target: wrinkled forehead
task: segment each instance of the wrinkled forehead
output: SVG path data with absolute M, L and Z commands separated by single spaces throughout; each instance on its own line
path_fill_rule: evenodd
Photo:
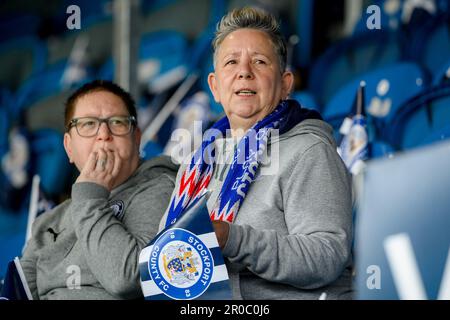
M 274 44 L 269 34 L 263 31 L 257 29 L 247 28 L 241 28 L 228 33 L 218 45 L 216 49 L 216 53 L 222 54 L 223 52 L 234 51 L 239 51 L 243 49 L 250 48 L 254 50 L 260 49 L 259 51 L 265 50 L 275 54 Z
M 92 116 L 98 117 L 100 116 L 102 117 L 116 115 L 122 115 L 126 116 L 129 115 L 128 111 L 124 102 L 121 97 L 111 92 L 104 90 L 100 90 L 86 93 L 78 98 L 74 105 L 73 117 Z
M 237 55 L 245 51 L 255 55 L 256 54 L 261 54 L 277 61 L 281 72 L 282 58 L 278 56 L 278 52 L 276 47 L 274 41 L 268 33 L 262 30 L 250 28 L 240 28 L 229 33 L 223 37 L 222 41 L 217 43 L 216 51 L 214 51 L 213 58 L 214 68 L 216 68 L 218 59 L 223 59 L 228 55 L 233 54 Z

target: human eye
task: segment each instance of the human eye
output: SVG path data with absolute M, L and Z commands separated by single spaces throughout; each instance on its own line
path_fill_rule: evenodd
M 109 125 L 116 128 L 126 128 L 129 126 L 130 122 L 131 121 L 127 118 L 129 117 L 114 117 L 110 119 L 109 120 Z
M 84 119 L 79 119 L 77 123 L 79 127 L 87 129 L 92 128 L 97 126 L 98 122 L 98 120 L 94 118 L 82 118 Z
M 109 119 L 109 123 L 110 125 L 118 127 L 123 126 L 128 126 L 129 120 L 127 117 L 113 117 Z
M 255 59 L 254 63 L 256 64 L 263 65 L 267 64 L 267 62 L 263 59 Z
M 231 65 L 236 64 L 236 60 L 234 59 L 230 59 L 225 61 L 225 65 Z

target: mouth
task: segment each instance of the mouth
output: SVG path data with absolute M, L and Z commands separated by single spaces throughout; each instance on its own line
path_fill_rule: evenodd
M 241 96 L 252 96 L 256 94 L 256 91 L 250 89 L 244 88 L 246 89 L 240 89 L 235 92 L 236 95 Z

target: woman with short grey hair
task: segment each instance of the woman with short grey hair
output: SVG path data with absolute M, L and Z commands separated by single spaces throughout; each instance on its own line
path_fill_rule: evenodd
M 225 257 L 234 299 L 316 299 L 326 296 L 331 299 L 342 298 L 351 289 L 350 260 L 352 234 L 351 185 L 347 169 L 337 153 L 331 127 L 323 121 L 317 112 L 302 108 L 297 101 L 288 99 L 293 85 L 293 74 L 286 70 L 286 47 L 274 17 L 258 9 L 244 8 L 234 10 L 226 15 L 218 25 L 217 35 L 213 42 L 214 52 L 214 72 L 209 74 L 208 83 L 216 101 L 223 106 L 226 116 L 212 126 L 214 134 L 206 134 L 201 146 L 189 162 L 180 167 L 170 204 L 160 224 L 160 229 L 177 219 L 196 200 L 204 194 L 208 195 L 207 206 L 219 244 Z

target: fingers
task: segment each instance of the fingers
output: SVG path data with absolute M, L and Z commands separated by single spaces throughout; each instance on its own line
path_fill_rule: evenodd
M 115 159 L 114 152 L 113 152 L 110 150 L 109 150 L 106 152 L 107 156 L 106 171 L 114 176 L 112 173 L 114 168 Z
M 91 152 L 85 165 L 76 182 L 93 182 L 101 185 L 110 190 L 112 189 L 120 172 L 122 161 L 118 155 L 113 151 L 106 149 L 100 148 L 95 151 Z
M 95 171 L 100 172 L 105 172 L 107 163 L 107 155 L 106 151 L 102 149 L 98 149 L 97 152 L 98 155 L 95 168 Z
M 83 171 L 91 171 L 95 170 L 96 165 L 97 161 L 97 156 L 98 158 L 97 152 L 91 152 L 89 156 L 85 165 L 85 167 Z
M 111 173 L 113 177 L 117 177 L 119 174 L 122 164 L 122 160 L 117 154 L 115 157 L 113 153 L 114 161 L 114 165 Z

